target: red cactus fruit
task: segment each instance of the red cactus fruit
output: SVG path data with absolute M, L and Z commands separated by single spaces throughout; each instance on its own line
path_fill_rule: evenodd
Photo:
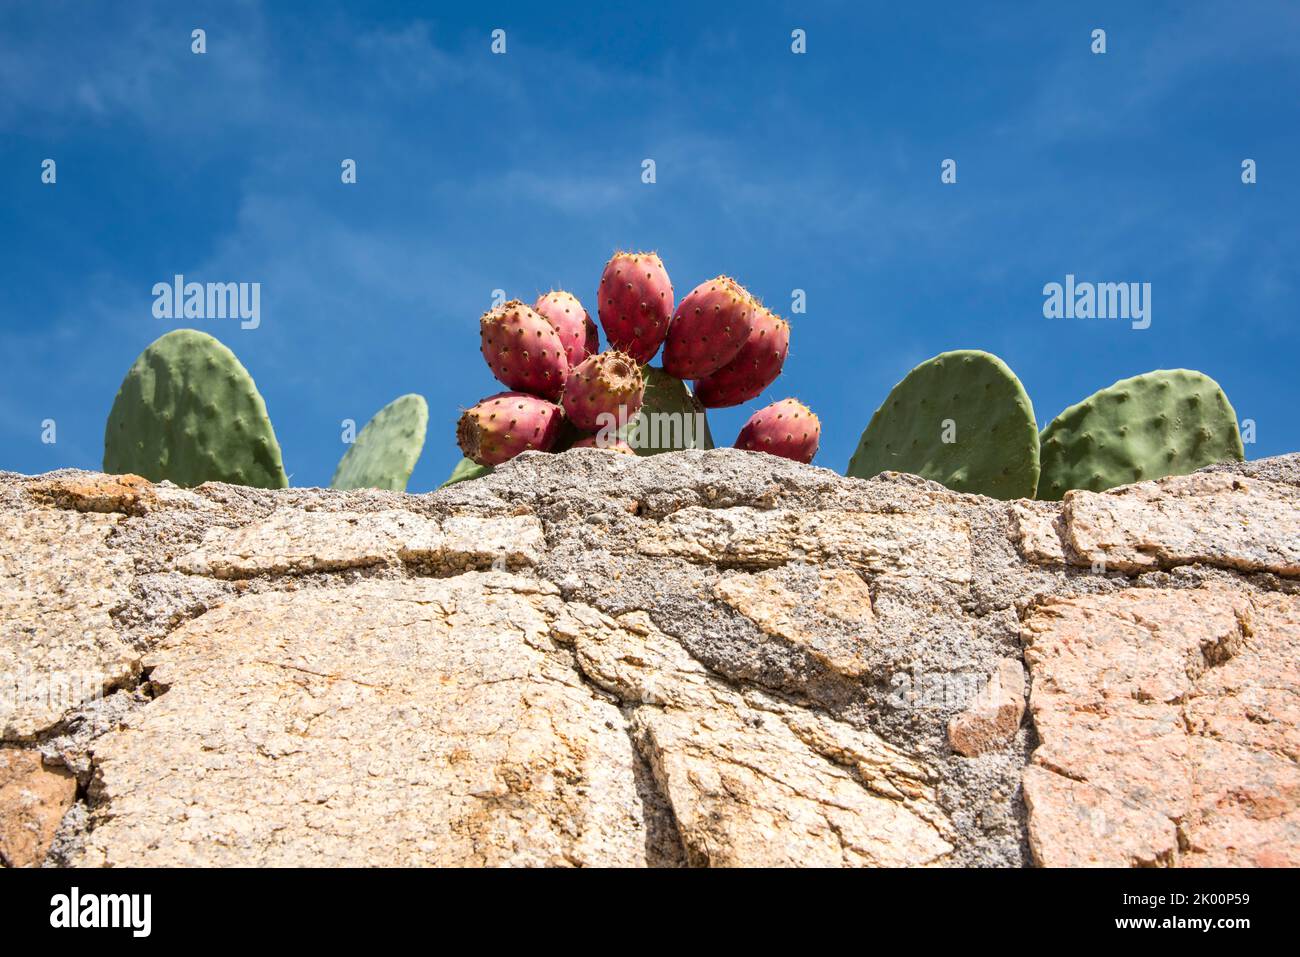
M 457 425 L 457 441 L 464 455 L 479 465 L 496 466 L 527 450 L 549 451 L 556 441 L 563 418 L 562 410 L 555 404 L 523 392 L 502 392 L 483 399 L 463 413 Z
M 734 359 L 745 344 L 749 335 L 757 305 L 747 291 L 730 277 L 720 276 L 699 285 L 681 301 L 672 320 L 664 350 L 663 367 L 667 373 L 681 379 L 700 379 L 713 373 Z
M 786 321 L 757 302 L 749 335 L 736 357 L 713 373 L 697 381 L 695 385 L 695 394 L 706 408 L 720 408 L 738 405 L 756 398 L 779 376 L 788 352 L 789 342 L 789 326 Z
M 636 452 L 632 447 L 622 440 L 616 438 L 604 441 L 599 435 L 592 435 L 579 440 L 573 444 L 570 448 L 596 448 L 634 456 Z
M 539 297 L 532 308 L 549 322 L 558 334 L 571 369 L 599 350 L 597 329 L 589 314 L 574 295 L 566 291 L 552 291 Z
M 627 353 L 641 366 L 654 358 L 668 333 L 674 305 L 674 296 L 671 282 L 660 258 L 654 253 L 628 253 L 618 252 L 610 259 L 603 271 L 598 291 L 598 316 L 611 348 Z
M 570 422 L 580 431 L 593 432 L 607 425 L 611 420 L 602 418 L 606 413 L 614 416 L 616 421 L 627 421 L 640 410 L 644 396 L 644 382 L 638 365 L 630 355 L 619 351 L 609 351 L 588 358 L 573 369 L 566 384 L 561 401 Z
M 820 436 L 820 421 L 808 407 L 792 397 L 772 404 L 754 413 L 742 429 L 735 444 L 736 448 L 752 451 L 765 452 L 807 464 L 811 462 L 818 449 Z
M 482 353 L 496 378 L 510 388 L 550 399 L 558 399 L 568 375 L 569 365 L 564 347 L 558 334 L 549 321 L 519 300 L 512 300 L 484 314 L 480 320 L 481 344 Z

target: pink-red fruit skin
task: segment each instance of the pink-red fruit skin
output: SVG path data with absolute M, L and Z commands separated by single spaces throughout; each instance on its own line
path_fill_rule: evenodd
M 749 335 L 736 357 L 713 373 L 695 382 L 695 395 L 706 408 L 723 408 L 741 404 L 757 397 L 779 376 L 788 352 L 789 342 L 789 327 L 788 322 L 757 303 Z
M 667 273 L 659 256 L 654 253 L 630 253 L 618 252 L 608 261 L 601 276 L 598 292 L 598 317 L 611 348 L 627 353 L 640 365 L 648 363 L 658 352 L 668 333 L 674 305 L 674 292 Z
M 747 340 L 757 305 L 745 289 L 729 277 L 720 276 L 696 286 L 680 303 L 673 318 L 664 350 L 663 367 L 667 373 L 681 379 L 699 379 L 711 374 L 735 358 Z
M 644 397 L 644 382 L 638 364 L 629 354 L 613 350 L 587 358 L 571 371 L 561 400 L 566 416 L 577 429 L 593 433 L 612 421 L 601 416 L 612 415 L 617 422 L 626 422 L 640 410 Z
M 552 291 L 539 297 L 533 306 L 534 311 L 546 319 L 557 332 L 571 369 L 599 350 L 597 328 L 587 311 L 573 294 L 566 291 Z
M 811 462 L 818 449 L 820 436 L 820 423 L 815 414 L 798 400 L 788 398 L 772 404 L 754 413 L 742 429 L 735 444 L 736 448 L 752 451 L 765 452 L 807 464 Z
M 512 300 L 485 313 L 480 320 L 481 344 L 482 353 L 496 378 L 509 388 L 550 399 L 559 399 L 569 372 L 568 358 L 559 336 L 549 321 L 519 300 Z
M 575 442 L 570 448 L 596 448 L 629 455 L 636 456 L 635 450 L 621 439 L 614 439 L 603 442 L 598 435 L 591 435 Z
M 549 451 L 557 439 L 564 414 L 559 406 L 533 395 L 513 391 L 499 393 L 483 399 L 462 414 L 457 426 L 457 440 L 463 454 L 477 464 L 495 466 L 504 463 L 520 453 L 527 450 Z

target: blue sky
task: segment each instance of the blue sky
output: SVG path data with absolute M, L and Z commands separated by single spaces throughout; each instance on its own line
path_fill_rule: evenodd
M 497 287 L 526 301 L 553 287 L 572 289 L 591 309 L 602 264 L 616 248 L 658 250 L 680 295 L 714 274 L 731 274 L 793 322 L 786 372 L 760 401 L 710 415 L 715 437 L 729 444 L 753 408 L 792 394 L 806 401 L 824 422 L 819 464 L 842 471 L 873 410 L 913 364 L 949 348 L 981 348 L 1000 354 L 1024 381 L 1041 424 L 1100 387 L 1152 368 L 1195 367 L 1216 378 L 1258 433 L 1250 458 L 1300 449 L 1297 389 L 1300 179 L 1300 6 L 1293 3 L 655 3 L 636 13 L 617 4 L 8 3 L 0 11 L 0 344 L 8 361 L 0 390 L 0 469 L 99 468 L 104 422 L 125 369 L 152 339 L 186 323 L 153 318 L 151 287 L 171 278 L 262 283 L 262 325 L 253 331 L 221 319 L 190 322 L 230 345 L 264 394 L 294 485 L 326 485 L 341 454 L 340 420 L 364 421 L 390 399 L 414 390 L 430 401 L 430 434 L 410 489 L 435 488 L 458 459 L 453 428 L 460 409 L 497 389 L 479 353 L 477 319 Z M 1070 273 L 1084 280 L 1152 283 L 1152 324 L 1043 318 L 1043 286 Z M 807 314 L 788 315 L 794 288 L 807 290 Z M 342 159 L 357 160 L 358 184 L 340 183 Z M 58 444 L 41 444 L 41 420 L 57 420 Z M 507 54 L 490 53 L 492 29 L 507 30 Z M 1258 184 L 1241 184 L 1242 159 L 1257 161 Z M 190 53 L 193 28 L 206 29 L 208 53 Z M 957 184 L 939 182 L 943 159 L 957 160 Z M 792 29 L 807 30 L 807 54 L 790 52 Z M 57 160 L 57 184 L 41 184 L 41 161 Z M 1107 53 L 1090 53 L 1090 32 L 1107 30 Z M 641 183 L 642 159 L 656 160 L 657 183 Z

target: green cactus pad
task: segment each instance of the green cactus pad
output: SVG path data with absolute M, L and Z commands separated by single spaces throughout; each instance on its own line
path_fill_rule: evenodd
M 588 434 L 576 428 L 566 417 L 561 423 L 555 443 L 551 448 L 551 452 L 558 454 L 571 448 L 576 442 L 586 438 Z
M 1009 499 L 1034 496 L 1039 474 L 1039 451 L 1036 420 L 1030 400 L 1015 374 L 998 357 L 975 349 L 942 353 L 920 364 L 898 383 L 873 416 L 849 464 L 846 475 L 867 479 L 885 471 L 909 472 L 938 482 L 953 490 Z
M 493 467 L 480 465 L 467 458 L 462 458 L 449 477 L 439 488 L 445 488 L 460 482 L 480 478 L 493 472 Z
M 231 351 L 213 337 L 189 328 L 168 332 L 145 349 L 130 368 L 118 391 L 105 428 L 104 472 L 138 474 L 152 481 L 168 480 L 187 488 L 211 480 L 263 488 L 282 488 L 288 485 L 279 447 L 263 400 L 249 374 Z
M 683 381 L 657 368 L 646 365 L 641 370 L 645 385 L 644 399 L 640 412 L 622 432 L 621 436 L 639 455 L 647 456 L 683 448 L 710 449 L 714 446 L 705 410 Z M 650 419 L 648 416 L 666 413 L 683 416 L 693 416 L 698 412 L 699 418 Z M 698 422 L 703 428 L 696 428 Z
M 1180 369 L 1155 371 L 1123 380 L 1062 411 L 1041 434 L 1042 475 L 1039 487 L 1039 497 L 1058 501 L 1070 488 L 1102 491 L 1115 486 L 1189 472 L 1217 462 L 1245 459 L 1235 411 L 1217 382 L 1197 371 Z
M 341 460 L 332 479 L 331 488 L 338 489 L 376 488 L 397 491 L 405 491 L 411 473 L 421 453 L 425 439 L 428 416 L 426 400 L 418 394 L 406 394 L 389 403 L 368 422 Z

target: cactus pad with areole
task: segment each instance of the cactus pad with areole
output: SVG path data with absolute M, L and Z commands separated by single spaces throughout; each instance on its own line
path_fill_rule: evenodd
M 704 408 L 683 381 L 658 368 L 646 365 L 641 368 L 644 385 L 644 394 L 639 414 L 633 417 L 624 431 L 626 441 L 640 455 L 645 456 L 682 449 L 713 449 L 714 445 Z
M 1100 491 L 1124 484 L 1190 472 L 1215 462 L 1244 460 L 1244 451 L 1234 410 L 1217 382 L 1200 372 L 1180 369 L 1155 371 L 1120 381 L 1065 410 L 1044 429 L 1041 438 L 1042 473 L 1038 495 L 1044 499 L 1060 499 L 1070 488 Z
M 406 394 L 386 405 L 366 425 L 341 460 L 331 481 L 331 489 L 376 488 L 404 492 L 412 471 L 423 449 L 429 413 L 425 399 L 417 394 Z
M 216 339 L 197 330 L 181 329 L 167 333 L 148 346 L 134 362 L 120 386 L 106 424 L 103 468 L 108 473 L 136 473 L 154 482 L 168 480 L 184 488 L 214 481 L 264 488 L 283 488 L 288 485 L 279 446 L 264 402 L 251 376 L 231 351 Z
M 449 477 L 439 488 L 441 489 L 465 481 L 476 479 L 492 473 L 495 469 L 491 466 L 480 465 L 467 458 L 462 458 L 453 470 Z
M 1033 497 L 1039 479 L 1039 452 L 1037 427 L 1031 402 L 1014 373 L 998 357 L 975 349 L 942 353 L 920 364 L 898 383 L 872 417 L 849 464 L 847 475 L 867 479 L 885 471 L 907 472 L 934 480 L 956 491 L 982 494 L 1001 499 Z

